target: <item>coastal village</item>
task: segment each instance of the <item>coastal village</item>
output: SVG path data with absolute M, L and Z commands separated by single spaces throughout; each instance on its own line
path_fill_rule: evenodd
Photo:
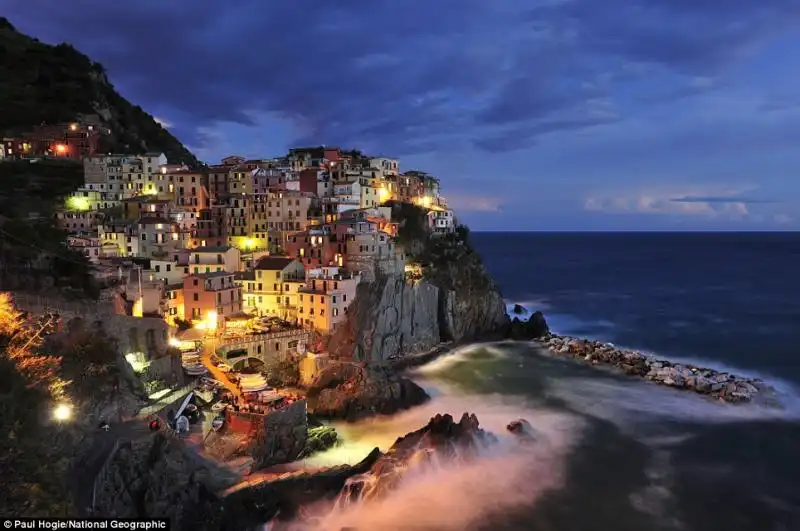
M 283 441 L 299 427 L 303 433 L 252 465 L 260 468 L 302 457 L 308 429 L 304 391 L 331 360 L 325 349 L 326 341 L 343 323 L 362 283 L 370 283 L 382 276 L 418 278 L 419 270 L 398 241 L 393 209 L 402 204 L 414 205 L 427 214 L 426 229 L 431 237 L 455 232 L 458 223 L 441 192 L 439 179 L 422 171 L 401 170 L 399 159 L 323 146 L 291 149 L 284 155 L 269 159 L 247 159 L 232 154 L 214 165 L 194 167 L 168 160 L 162 152 L 131 155 L 98 153 L 102 129 L 88 122 L 36 129 L 30 136 L 3 140 L 3 158 L 36 161 L 41 157 L 71 159 L 83 163 L 84 184 L 68 195 L 56 214 L 56 224 L 68 234 L 65 246 L 86 256 L 96 279 L 106 287 L 95 311 L 101 320 L 113 322 L 122 356 L 147 389 L 153 430 L 165 427 L 198 444 L 201 453 L 225 458 L 253 444 L 276 423 L 276 440 Z M 323 446 L 334 443 L 336 434 L 329 430 L 320 433 Z M 40 300 L 26 306 L 48 305 Z M 338 357 L 336 363 L 352 362 Z
M 71 160 L 82 166 L 83 184 L 66 195 L 55 214 L 55 223 L 67 236 L 62 245 L 83 256 L 102 291 L 98 301 L 70 302 L 44 294 L 12 293 L 15 306 L 37 317 L 30 335 L 69 333 L 75 321 L 93 322 L 98 333 L 111 338 L 117 352 L 103 351 L 121 373 L 97 403 L 72 404 L 67 400 L 55 406 L 52 418 L 62 425 L 78 414 L 99 423 L 91 442 L 71 465 L 71 488 L 79 515 L 142 515 L 134 498 L 147 492 L 146 514 L 168 516 L 185 527 L 201 524 L 207 528 L 249 528 L 321 499 L 358 499 L 390 487 L 397 461 L 416 461 L 420 452 L 448 453 L 454 445 L 467 449 L 487 436 L 473 415 L 437 415 L 425 427 L 400 440 L 385 454 L 378 449 L 332 468 L 305 464 L 308 458 L 341 442 L 329 419 L 358 420 L 419 405 L 431 397 L 400 370 L 445 353 L 454 344 L 498 339 L 533 340 L 551 355 L 607 367 L 669 387 L 691 391 L 722 401 L 778 405 L 774 392 L 761 381 L 662 360 L 604 343 L 551 334 L 542 313 L 506 303 L 468 243 L 434 176 L 418 171 L 402 170 L 397 159 L 326 146 L 290 149 L 284 156 L 257 160 L 231 155 L 214 165 L 190 167 L 156 152 L 133 155 L 97 153 L 104 132 L 83 122 L 54 127 L 20 139 L 3 139 L 3 161 L 38 164 L 45 160 Z M 409 207 L 417 213 L 422 234 L 409 241 L 401 237 Z M 511 420 L 506 429 L 525 442 L 534 431 L 526 419 Z M 426 249 L 439 247 L 436 262 L 422 261 L 413 248 L 424 240 Z M 121 380 L 136 390 L 134 398 L 122 391 Z M 200 492 L 213 492 L 192 510 Z M 335 348 L 337 334 L 347 339 Z

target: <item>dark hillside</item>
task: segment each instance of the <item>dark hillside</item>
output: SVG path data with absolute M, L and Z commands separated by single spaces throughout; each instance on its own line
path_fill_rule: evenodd
M 44 123 L 53 124 L 75 121 L 84 116 L 97 116 L 103 126 L 111 130 L 111 135 L 102 150 L 108 152 L 138 154 L 148 152 L 164 152 L 170 161 L 196 165 L 198 160 L 176 138 L 139 107 L 131 104 L 117 92 L 107 78 L 103 66 L 93 61 L 68 44 L 49 45 L 18 32 L 7 19 L 0 17 L 0 134 L 12 136 Z

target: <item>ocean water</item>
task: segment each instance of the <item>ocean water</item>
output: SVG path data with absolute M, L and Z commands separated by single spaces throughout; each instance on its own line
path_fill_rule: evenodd
M 800 278 L 800 235 L 787 234 L 473 234 L 474 242 L 511 305 L 516 302 L 544 312 L 555 332 L 599 338 L 671 358 L 702 360 L 705 365 L 758 375 L 779 388 L 786 407 L 781 410 L 729 405 L 550 356 L 529 343 L 509 342 L 466 346 L 416 371 L 412 376 L 434 396 L 429 403 L 396 416 L 337 426 L 346 444 L 316 458 L 312 464 L 358 461 L 374 445 L 387 449 L 395 438 L 421 426 L 435 413 L 475 412 L 484 427 L 500 435 L 500 444 L 470 465 L 448 465 L 406 478 L 387 499 L 371 504 L 358 504 L 328 513 L 313 529 L 445 530 L 638 531 L 661 530 L 714 531 L 800 531 Z M 504 430 L 506 422 L 525 417 L 537 431 L 534 444 L 522 444 Z

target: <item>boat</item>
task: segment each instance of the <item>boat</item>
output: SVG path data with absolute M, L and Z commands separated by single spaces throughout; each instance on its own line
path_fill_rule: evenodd
M 208 371 L 206 367 L 200 363 L 193 363 L 191 364 L 183 364 L 183 368 L 186 373 L 191 376 L 200 376 L 204 375 L 208 373 Z
M 268 389 L 269 387 L 264 377 L 259 374 L 254 375 L 242 375 L 240 382 L 242 391 L 246 393 L 256 393 Z
M 223 415 L 219 415 L 213 419 L 211 425 L 212 429 L 216 431 L 220 430 L 223 426 L 225 422 L 225 418 Z
M 244 393 L 257 393 L 264 390 L 268 388 L 266 381 L 262 383 L 242 384 L 241 388 Z

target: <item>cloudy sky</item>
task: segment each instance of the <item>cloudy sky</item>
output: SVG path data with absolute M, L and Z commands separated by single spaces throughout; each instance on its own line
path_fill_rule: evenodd
M 423 169 L 441 177 L 450 202 L 475 230 L 800 230 L 800 0 L 240 0 L 229 2 L 206 0 L 71 0 L 55 9 L 53 0 L 0 0 L 0 11 L 20 30 L 47 42 L 67 41 L 104 65 L 121 93 L 159 118 L 189 147 L 208 163 L 232 153 L 253 157 L 275 156 L 296 145 L 321 144 L 360 147 L 372 153 L 400 157 L 404 169 Z

